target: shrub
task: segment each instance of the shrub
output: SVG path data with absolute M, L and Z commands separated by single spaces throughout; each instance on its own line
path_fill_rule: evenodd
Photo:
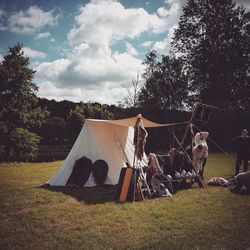
M 40 142 L 40 138 L 37 134 L 30 132 L 26 129 L 22 128 L 17 128 L 10 133 L 11 151 L 10 156 L 10 160 L 19 161 L 28 161 L 33 160 L 36 158 L 38 151 L 38 143 Z

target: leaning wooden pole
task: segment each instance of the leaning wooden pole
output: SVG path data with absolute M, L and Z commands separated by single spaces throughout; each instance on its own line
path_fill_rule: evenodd
M 194 106 L 192 114 L 189 121 L 188 122 L 184 133 L 183 137 L 181 141 L 181 144 L 182 146 L 185 140 L 189 129 L 191 125 L 196 111 L 198 104 L 197 102 Z
M 181 143 L 175 135 L 173 133 L 173 136 L 181 148 L 185 154 L 192 167 L 196 173 L 199 184 L 204 188 L 207 188 L 207 186 L 203 180 L 200 176 L 199 174 L 194 167 L 192 161 L 190 157 L 185 150 L 181 144 Z

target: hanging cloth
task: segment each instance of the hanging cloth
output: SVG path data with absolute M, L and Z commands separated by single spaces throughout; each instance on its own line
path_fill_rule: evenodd
M 142 118 L 143 117 L 139 114 L 137 117 L 137 119 L 136 123 L 134 127 L 134 138 L 133 143 L 135 147 L 135 154 L 137 158 L 137 159 L 142 160 L 144 152 L 145 145 L 146 143 L 146 139 L 148 135 L 148 134 L 143 125 Z

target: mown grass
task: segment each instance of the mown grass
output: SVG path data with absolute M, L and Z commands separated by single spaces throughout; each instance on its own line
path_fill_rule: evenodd
M 40 187 L 54 174 L 62 162 L 52 162 L 54 163 L 10 164 L 0 164 L 0 249 L 250 249 L 250 196 L 233 194 L 227 188 L 213 187 L 202 189 L 195 185 L 190 189 L 178 191 L 173 197 L 148 200 L 141 202 L 118 204 L 113 201 L 115 187 L 78 188 L 56 188 L 48 189 Z M 210 154 L 206 169 L 206 179 L 214 176 L 230 177 L 233 172 L 233 160 L 221 154 Z

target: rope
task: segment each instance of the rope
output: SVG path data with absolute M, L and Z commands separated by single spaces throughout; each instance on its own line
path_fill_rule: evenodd
M 161 125 L 167 127 L 172 126 L 179 125 L 191 123 L 189 121 L 187 122 L 183 122 L 175 123 L 167 124 L 163 124 Z

